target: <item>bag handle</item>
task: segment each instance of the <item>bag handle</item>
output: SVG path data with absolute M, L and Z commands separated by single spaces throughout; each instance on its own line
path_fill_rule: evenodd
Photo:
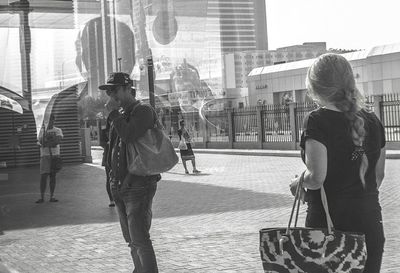
M 156 112 L 154 108 L 150 106 L 152 110 L 154 119 L 154 128 L 155 128 L 159 129 L 164 130 L 164 128 L 160 121 L 159 120 Z M 140 101 L 132 108 L 131 113 L 131 114 L 135 111 L 138 106 L 142 105 L 142 103 Z
M 321 198 L 323 206 L 325 211 L 327 223 L 328 233 L 331 234 L 332 234 L 332 230 L 334 229 L 333 221 L 332 220 L 329 212 L 328 203 L 325 191 L 323 185 L 320 190 L 321 192 Z
M 303 188 L 305 171 L 301 174 L 299 182 L 296 189 L 295 199 L 293 204 L 289 221 L 285 234 L 288 237 L 290 233 L 290 229 L 293 217 L 296 208 L 295 220 L 294 225 L 295 228 L 297 225 L 297 223 L 299 212 L 301 197 L 301 189 Z M 327 199 L 325 191 L 323 185 L 320 190 L 321 192 L 321 199 L 322 203 L 326 216 L 328 233 L 331 235 L 334 228 L 334 227 L 329 211 Z
M 294 227 L 296 227 L 297 223 L 300 205 L 301 195 L 301 190 L 303 186 L 304 180 L 305 170 L 301 175 L 299 182 L 296 189 L 295 199 L 293 204 L 291 213 L 288 225 L 285 234 L 283 234 L 279 240 L 279 251 L 281 255 L 283 254 L 284 244 L 285 242 L 289 241 L 290 235 L 290 228 L 292 221 L 295 209 L 296 211 Z M 325 191 L 323 185 L 320 190 L 321 192 L 321 198 L 324 209 L 326 215 L 327 223 L 328 234 L 323 245 L 323 250 L 324 256 L 328 242 L 334 240 L 333 230 L 334 228 L 329 212 L 327 199 Z

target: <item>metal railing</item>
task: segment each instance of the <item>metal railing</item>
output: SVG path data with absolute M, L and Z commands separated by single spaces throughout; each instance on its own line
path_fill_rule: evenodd
M 207 129 L 207 135 L 208 141 L 213 142 L 229 142 L 229 120 L 227 111 L 211 111 L 207 113 L 205 117 L 207 124 L 206 123 Z
M 307 114 L 313 110 L 317 109 L 318 106 L 314 103 L 296 103 L 295 108 L 295 118 L 296 138 L 296 142 L 300 142 L 300 140 L 302 133 L 304 129 L 304 120 Z
M 385 129 L 386 141 L 393 142 L 400 141 L 400 94 L 387 94 L 382 96 L 382 100 L 380 102 L 380 112 L 381 120 L 383 124 Z
M 198 112 L 191 112 L 187 113 L 183 113 L 182 116 L 185 121 L 185 127 L 188 131 L 192 138 L 192 141 L 197 142 L 203 142 L 203 137 L 202 130 L 201 126 L 202 122 L 201 118 Z M 178 140 L 178 136 L 176 134 L 176 140 Z M 180 128 L 176 128 L 176 132 L 178 129 Z M 178 121 L 178 125 L 179 127 L 179 123 Z
M 235 109 L 233 111 L 233 133 L 234 131 L 233 140 L 235 142 L 258 142 L 258 128 L 256 112 L 256 108 L 252 107 L 253 108 Z
M 366 96 L 365 99 L 365 105 L 368 110 L 373 112 L 375 110 L 374 107 L 375 109 L 374 104 L 374 96 Z
M 173 130 L 169 130 L 167 134 L 171 134 L 171 141 L 176 142 L 178 138 L 176 132 L 178 128 L 175 128 L 179 119 L 183 118 L 186 123 L 186 127 L 190 132 L 194 141 L 200 144 L 204 147 L 207 147 L 208 143 L 220 144 L 225 147 L 235 147 L 234 142 L 242 146 L 258 148 L 263 147 L 262 143 L 269 143 L 274 146 L 288 143 L 292 148 L 294 143 L 299 143 L 303 131 L 304 119 L 308 113 L 317 108 L 317 105 L 313 103 L 292 103 L 288 105 L 266 105 L 241 109 L 230 109 L 219 111 L 206 111 L 201 114 L 197 112 L 185 113 L 174 116 L 170 116 L 171 120 L 171 125 L 175 124 Z M 380 117 L 385 129 L 387 142 L 400 142 L 400 94 L 387 94 L 389 95 L 373 96 L 366 97 L 366 104 L 368 109 L 377 113 Z M 85 125 L 89 127 L 93 123 L 87 122 Z
M 290 124 L 289 109 L 288 105 L 265 105 L 261 107 L 261 116 L 264 134 L 263 142 L 287 142 L 292 141 L 291 128 Z

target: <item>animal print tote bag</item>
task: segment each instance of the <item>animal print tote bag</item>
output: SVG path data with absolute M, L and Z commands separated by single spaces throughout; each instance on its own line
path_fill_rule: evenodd
M 321 198 L 327 218 L 327 229 L 315 228 L 306 228 L 296 227 L 299 212 L 301 188 L 304 180 L 304 173 L 303 173 L 296 191 L 295 199 L 287 228 L 265 228 L 260 230 L 260 251 L 263 267 L 265 273 L 355 273 L 359 273 L 363 272 L 367 256 L 365 237 L 362 233 L 344 232 L 335 230 L 329 213 L 327 199 L 323 186 L 321 189 Z M 294 227 L 291 227 L 291 223 L 296 209 Z

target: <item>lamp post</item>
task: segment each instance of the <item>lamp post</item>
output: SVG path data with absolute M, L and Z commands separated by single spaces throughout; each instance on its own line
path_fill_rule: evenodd
M 154 88 L 154 67 L 152 54 L 151 49 L 149 49 L 147 57 L 148 80 L 149 86 L 149 100 L 150 104 L 154 109 L 155 107 Z

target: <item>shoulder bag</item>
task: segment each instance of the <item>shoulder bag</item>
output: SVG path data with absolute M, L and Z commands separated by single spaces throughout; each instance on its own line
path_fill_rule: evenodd
M 182 138 L 181 140 L 180 140 L 178 145 L 178 149 L 183 150 L 187 150 L 188 148 L 185 141 L 183 137 Z
M 52 154 L 51 147 L 47 147 L 49 148 L 50 158 L 50 170 L 53 174 L 55 171 L 55 173 L 59 172 L 62 168 L 62 159 L 59 155 L 53 156 Z
M 304 172 L 297 187 L 295 198 L 287 228 L 265 228 L 260 230 L 260 251 L 263 267 L 265 273 L 310 273 L 314 272 L 323 273 L 359 273 L 363 272 L 367 256 L 367 253 L 364 235 L 360 233 L 346 232 L 335 230 L 329 213 L 326 195 L 323 187 L 321 187 L 321 197 L 327 220 L 327 228 L 306 228 L 296 227 L 299 212 L 301 187 L 304 181 Z M 291 227 L 291 223 L 296 208 L 294 227 Z
M 62 159 L 60 155 L 53 156 L 51 148 L 51 146 L 48 146 L 50 157 L 50 171 L 51 173 L 55 173 L 59 172 L 62 168 Z M 45 142 L 45 137 L 47 133 L 47 132 L 44 127 L 44 125 L 43 124 L 42 145 L 49 145 L 49 143 L 47 143 L 47 139 Z
M 153 128 L 147 130 L 144 135 L 132 143 L 127 143 L 126 146 L 127 151 L 126 151 L 128 170 L 130 173 L 141 176 L 145 176 L 156 175 L 167 171 L 173 168 L 177 164 L 179 159 L 169 138 L 165 134 L 162 129 L 162 127 L 153 108 L 152 108 L 155 119 Z M 133 112 L 139 104 L 132 109 Z

